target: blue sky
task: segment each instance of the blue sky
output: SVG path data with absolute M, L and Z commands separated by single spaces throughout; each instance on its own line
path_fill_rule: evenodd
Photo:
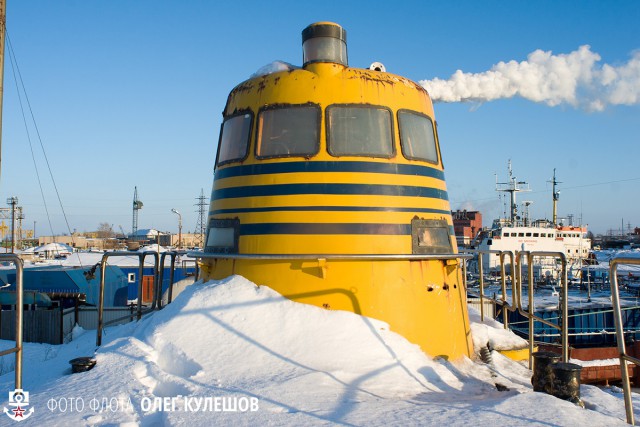
M 213 181 L 213 166 L 222 110 L 229 91 L 259 68 L 275 60 L 301 65 L 301 30 L 314 21 L 334 21 L 347 29 L 349 66 L 364 68 L 380 60 L 388 71 L 415 80 L 448 79 L 454 72 L 483 73 L 502 61 L 524 61 L 536 49 L 566 56 L 585 44 L 602 58 L 596 65 L 624 66 L 640 47 L 640 1 L 483 1 L 399 1 L 394 3 L 373 1 L 273 1 L 267 2 L 167 1 L 9 0 L 6 27 L 71 230 L 88 231 L 105 222 L 129 232 L 132 224 L 132 199 L 135 185 L 144 207 L 139 214 L 139 227 L 177 232 L 177 219 L 172 207 L 183 213 L 183 233 L 194 229 L 197 221 L 196 200 L 202 188 L 208 199 Z M 519 200 L 532 200 L 532 217 L 551 217 L 551 177 L 555 167 L 561 190 L 559 215 L 580 218 L 596 233 L 640 224 L 640 105 L 613 105 L 595 113 L 563 103 L 554 107 L 516 97 L 488 102 L 436 103 L 435 110 L 452 208 L 478 209 L 483 213 L 485 226 L 504 211 L 495 189 L 495 173 L 502 182 L 507 178 L 507 162 L 510 158 L 517 178 L 529 182 L 532 192 L 520 195 Z M 14 74 L 8 57 L 6 63 L 0 201 L 16 195 L 25 213 L 24 228 L 32 228 L 35 220 L 37 235 L 68 231 L 33 127 L 28 128 L 49 213 L 47 218 L 18 101 Z

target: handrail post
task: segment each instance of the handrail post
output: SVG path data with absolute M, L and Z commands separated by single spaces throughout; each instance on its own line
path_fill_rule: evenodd
M 23 296 L 24 292 L 23 281 L 23 261 L 19 257 L 14 255 L 14 262 L 16 266 L 16 345 L 17 349 L 15 359 L 15 381 L 16 389 L 22 389 L 22 373 L 23 351 L 23 319 L 24 303 Z
M 568 298 L 567 261 L 564 253 L 559 253 L 562 264 L 562 335 L 562 362 L 567 363 L 569 359 L 568 328 Z
M 504 261 L 505 252 L 501 251 L 499 254 L 500 265 L 501 283 L 501 289 L 502 293 L 501 300 L 502 298 L 503 321 L 503 325 L 504 329 L 508 329 L 509 320 L 508 317 L 508 312 L 506 298 L 506 269 Z
M 179 254 L 176 252 L 172 252 L 170 268 L 169 284 L 168 291 L 168 298 L 167 302 L 168 304 L 172 302 L 173 287 L 174 283 L 175 273 L 175 266 L 176 256 Z
M 479 279 L 480 301 L 480 307 L 481 321 L 484 321 L 484 287 L 483 260 L 482 253 L 478 253 L 478 263 Z
M 137 312 L 136 319 L 139 321 L 141 318 L 141 314 L 143 289 L 142 286 L 144 270 L 144 252 L 138 254 L 139 262 L 138 290 L 137 301 Z
M 624 394 L 626 416 L 628 424 L 634 425 L 634 417 L 632 404 L 630 383 L 627 366 L 625 342 L 622 317 L 620 305 L 619 293 L 617 277 L 617 270 L 618 264 L 626 263 L 633 264 L 640 264 L 640 259 L 636 258 L 614 258 L 610 263 L 610 281 L 612 306 L 616 331 L 617 346 L 620 360 L 621 376 Z
M 530 267 L 529 255 L 530 251 L 516 251 L 515 253 L 509 252 L 512 262 L 513 270 L 512 296 L 515 309 L 522 315 L 527 318 L 529 351 L 528 364 L 530 370 L 533 366 L 533 359 L 532 355 L 534 347 L 534 320 L 535 304 L 533 300 L 533 271 Z M 524 282 L 522 270 L 523 264 L 523 259 L 527 259 L 528 300 L 528 304 L 527 311 L 524 310 L 522 303 L 522 289 Z
M 154 276 L 155 286 L 153 287 L 154 291 L 154 295 L 153 296 L 151 310 L 155 309 L 157 306 L 157 295 L 161 293 L 161 284 L 159 278 L 160 267 L 159 264 L 159 256 L 158 252 L 152 252 L 154 259 Z
M 23 344 L 23 323 L 24 301 L 23 270 L 24 262 L 18 255 L 12 253 L 0 254 L 0 261 L 5 261 L 12 262 L 16 268 L 16 286 L 15 333 L 15 338 L 16 344 L 12 348 L 0 351 L 0 356 L 8 355 L 15 352 L 15 367 L 14 371 L 15 377 L 15 389 L 22 389 Z
M 166 256 L 169 252 L 163 252 L 160 256 L 159 268 L 158 275 L 158 280 L 156 284 L 156 289 L 155 298 L 158 309 L 162 309 L 162 296 L 161 298 L 162 290 L 162 283 L 164 280 L 164 264 Z
M 99 347 L 101 346 L 102 336 L 103 321 L 104 299 L 104 292 L 105 278 L 106 264 L 109 254 L 104 254 L 101 261 L 100 274 L 99 294 L 98 315 L 98 327 L 96 339 L 96 346 Z

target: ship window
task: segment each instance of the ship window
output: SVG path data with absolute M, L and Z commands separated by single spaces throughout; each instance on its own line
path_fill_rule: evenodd
M 435 134 L 432 120 L 427 116 L 407 111 L 398 111 L 398 121 L 402 151 L 404 156 L 408 159 L 417 160 L 422 160 L 434 163 L 438 162 Z
M 524 233 L 518 233 L 519 238 L 520 237 L 524 237 Z
M 417 254 L 437 254 L 450 253 L 453 251 L 449 231 L 449 227 L 445 220 L 434 220 L 414 219 L 411 221 L 412 231 L 412 253 Z
M 235 219 L 216 219 L 211 220 L 206 239 L 205 252 L 234 253 L 238 253 L 239 231 L 239 220 Z
M 216 163 L 218 166 L 223 164 L 242 160 L 247 156 L 252 120 L 252 114 L 248 113 L 244 113 L 226 119 L 222 125 L 218 148 L 218 158 Z
M 390 157 L 394 155 L 392 131 L 392 116 L 390 111 L 384 107 L 361 106 L 330 106 L 327 110 L 327 118 L 328 150 L 331 155 L 336 156 L 350 155 L 355 156 Z
M 546 234 L 547 233 L 541 233 L 541 237 L 544 237 L 542 238 L 547 237 Z
M 319 148 L 320 108 L 314 105 L 304 105 L 302 106 L 291 106 L 272 108 L 260 111 L 258 118 L 258 129 L 256 153 L 256 157 L 260 158 L 277 157 L 309 157 L 317 153 Z
M 539 233 L 533 233 L 533 237 L 539 237 Z
M 527 234 L 526 232 L 526 237 L 531 237 L 532 233 L 528 232 Z

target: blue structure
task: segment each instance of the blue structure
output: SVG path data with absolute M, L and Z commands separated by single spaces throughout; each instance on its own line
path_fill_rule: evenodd
M 78 294 L 86 294 L 86 303 L 90 305 L 98 305 L 100 278 L 100 272 L 99 267 L 93 275 L 86 275 L 88 268 L 72 267 L 47 266 L 47 267 L 24 268 L 23 286 L 25 291 L 35 291 L 51 295 L 57 294 L 63 297 Z M 105 299 L 104 303 L 105 307 L 127 306 L 127 278 L 120 268 L 116 266 L 107 266 L 105 272 Z M 0 286 L 7 286 L 2 290 L 15 291 L 16 273 L 15 269 L 1 269 L 0 274 Z
M 616 346 L 615 325 L 612 311 L 610 307 L 569 308 L 568 328 L 569 334 L 569 345 L 576 347 Z M 534 321 L 534 329 L 535 341 L 547 343 L 560 343 L 560 331 L 540 322 Z M 630 308 L 626 310 L 623 306 L 622 317 L 624 329 L 631 331 L 638 331 L 640 326 L 640 308 Z M 528 334 L 528 320 L 518 312 L 509 312 L 509 327 L 517 334 L 526 338 Z M 557 310 L 542 310 L 535 312 L 536 316 L 557 324 L 561 313 Z M 640 340 L 640 332 L 624 334 L 627 341 Z M 497 320 L 502 320 L 500 315 Z
M 130 300 L 136 300 L 138 295 L 139 271 L 139 266 L 119 266 L 127 280 L 128 284 L 128 289 L 127 298 Z M 195 267 L 175 267 L 174 272 L 174 283 L 175 283 L 187 277 L 195 275 Z M 163 274 L 162 289 L 162 293 L 166 292 L 169 288 L 170 274 L 170 267 L 164 267 Z M 143 267 L 143 276 L 154 276 L 154 267 Z

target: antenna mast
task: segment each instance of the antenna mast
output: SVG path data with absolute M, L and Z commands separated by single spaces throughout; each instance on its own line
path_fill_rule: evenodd
M 557 224 L 557 201 L 559 200 L 560 190 L 556 191 L 556 185 L 562 183 L 557 181 L 556 180 L 556 170 L 554 167 L 553 172 L 553 177 L 551 182 L 552 184 L 553 209 L 553 213 L 552 220 L 554 226 L 558 225 Z
M 138 199 L 137 188 L 138 186 L 134 187 L 133 210 L 132 233 L 132 240 L 137 240 L 138 220 L 138 211 L 143 208 L 143 203 Z
M 513 175 L 511 161 L 509 158 L 508 167 L 509 178 L 508 182 L 496 182 L 496 191 L 510 193 L 510 221 L 512 225 L 515 225 L 517 220 L 520 218 L 517 214 L 518 210 L 516 200 L 516 192 L 530 191 L 529 184 L 523 181 L 517 181 L 516 177 Z

